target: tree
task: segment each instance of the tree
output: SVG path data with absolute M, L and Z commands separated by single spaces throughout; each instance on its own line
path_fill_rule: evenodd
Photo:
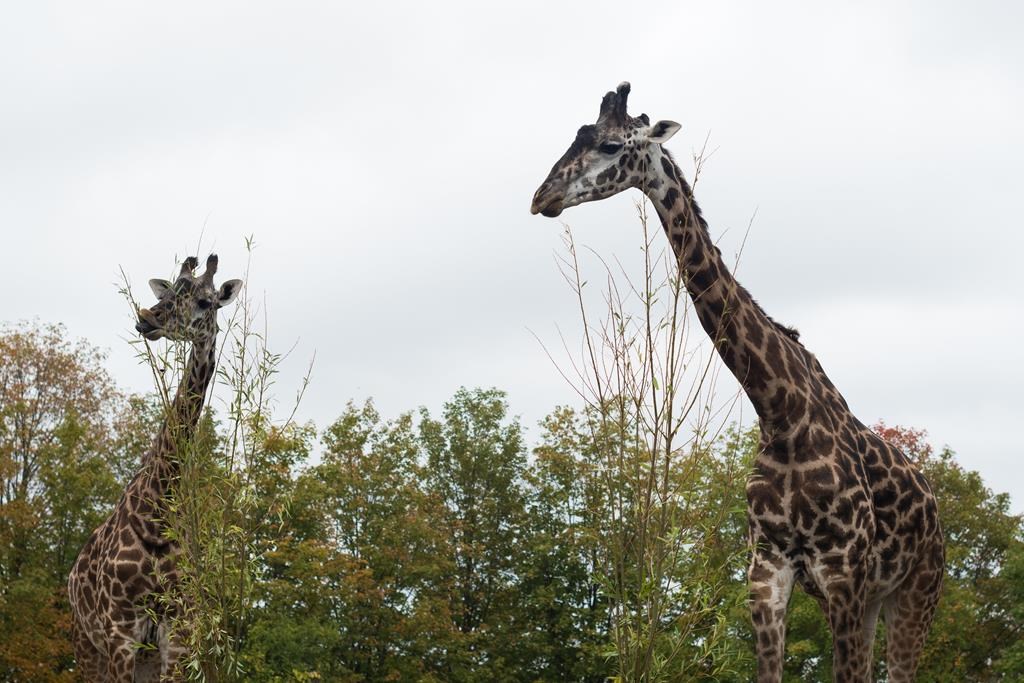
M 85 539 L 92 529 L 89 523 L 97 519 L 102 501 L 109 497 L 111 481 L 103 475 L 98 482 L 88 476 L 96 472 L 96 461 L 111 438 L 111 427 L 118 394 L 112 380 L 102 367 L 103 353 L 83 341 L 69 342 L 64 326 L 26 323 L 0 330 L 0 538 L 4 540 L 0 566 L 0 580 L 16 580 L 34 552 L 42 551 L 55 540 L 62 549 L 60 559 L 70 561 L 63 549 Z M 78 472 L 82 477 L 72 485 L 83 498 L 79 509 L 88 516 L 82 520 L 67 520 L 45 529 L 43 521 L 54 506 L 62 509 L 67 488 L 54 474 L 70 475 Z M 58 563 L 53 572 L 59 576 L 67 568 Z
M 644 575 L 634 568 L 659 556 L 643 543 L 640 499 L 648 490 L 636 472 L 644 472 L 650 453 L 645 447 L 615 447 L 625 431 L 600 419 L 596 409 L 579 413 L 562 407 L 542 422 L 544 430 L 531 467 L 529 564 L 524 577 L 537 577 L 536 590 L 525 590 L 523 596 L 544 619 L 530 632 L 556 674 L 547 680 L 601 681 L 614 674 L 625 680 L 716 680 L 743 667 L 745 647 L 728 628 L 727 616 L 736 613 L 745 600 L 742 563 L 745 533 L 742 494 L 747 467 L 744 458 L 747 434 L 731 433 L 732 448 L 724 438 L 714 450 L 677 459 L 678 469 L 668 471 L 670 496 L 657 498 L 657 505 L 646 508 L 659 515 L 662 507 L 670 523 L 662 540 L 677 544 L 658 572 Z M 653 663 L 645 670 L 626 670 L 613 657 L 649 646 Z M 630 650 L 621 646 L 622 629 L 614 620 L 628 619 L 639 625 L 631 633 L 645 635 L 630 642 Z M 649 600 L 660 600 L 664 605 L 656 610 L 649 608 Z M 609 450 L 622 455 L 609 463 Z
M 116 472 L 124 467 L 124 456 L 113 453 L 114 423 L 123 400 L 102 364 L 105 355 L 87 342 L 69 340 L 65 327 L 34 322 L 0 328 L 0 680 L 39 681 L 67 680 L 72 656 L 66 632 L 69 624 L 64 588 L 67 573 L 78 551 L 120 492 Z
M 319 676 L 326 680 L 351 681 L 418 680 L 444 667 L 453 631 L 444 589 L 450 569 L 445 563 L 446 535 L 435 505 L 420 489 L 419 445 L 410 413 L 385 423 L 370 401 L 360 407 L 350 403 L 343 414 L 324 432 L 322 462 L 303 471 L 290 494 L 290 515 L 272 542 L 258 592 L 263 607 L 251 629 L 245 655 L 253 680 L 287 680 L 295 676 Z
M 517 680 L 513 672 L 521 663 L 514 643 L 517 633 L 517 575 L 522 562 L 525 504 L 524 481 L 526 454 L 520 426 L 517 420 L 508 420 L 505 393 L 495 389 L 462 389 L 444 407 L 442 420 L 433 420 L 425 410 L 421 411 L 420 438 L 426 462 L 425 490 L 440 502 L 444 527 L 450 535 L 450 561 L 455 569 L 451 581 L 450 609 L 455 625 L 465 641 L 464 661 L 450 661 L 449 681 L 476 680 L 486 677 Z
M 526 555 L 522 573 L 522 600 L 530 627 L 526 629 L 521 644 L 525 660 L 535 662 L 538 680 L 565 681 L 605 681 L 608 670 L 605 653 L 610 626 L 609 600 L 601 591 L 597 578 L 600 559 L 599 535 L 606 515 L 596 475 L 597 463 L 592 441 L 577 413 L 569 408 L 558 408 L 541 422 L 541 442 L 534 449 L 528 473 L 528 524 L 525 543 Z

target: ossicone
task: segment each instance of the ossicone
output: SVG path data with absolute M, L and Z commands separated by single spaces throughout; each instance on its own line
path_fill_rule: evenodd
M 192 279 L 194 270 L 198 267 L 198 259 L 194 256 L 189 256 L 183 262 L 178 277 Z
M 217 254 L 210 254 L 206 263 L 206 268 L 202 277 L 204 281 L 212 285 L 213 281 L 213 277 L 217 270 L 219 261 Z
M 607 92 L 602 101 L 599 116 L 599 120 L 610 120 L 621 125 L 627 123 L 627 102 L 631 87 L 628 81 L 624 81 L 617 86 L 615 91 Z

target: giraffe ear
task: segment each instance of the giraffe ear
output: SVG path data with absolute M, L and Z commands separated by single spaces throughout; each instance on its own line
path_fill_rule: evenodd
M 231 303 L 237 296 L 242 286 L 242 280 L 238 279 L 233 279 L 223 282 L 218 291 L 218 307 L 223 307 Z
M 167 280 L 161 279 L 151 279 L 148 283 L 154 295 L 160 300 L 166 293 L 172 289 L 172 283 Z
M 681 129 L 681 125 L 673 121 L 666 120 L 662 120 L 655 123 L 651 128 L 648 137 L 651 142 L 662 144 L 666 142 L 677 132 Z

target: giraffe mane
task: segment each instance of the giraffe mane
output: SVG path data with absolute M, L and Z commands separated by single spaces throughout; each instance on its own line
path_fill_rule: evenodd
M 762 306 L 753 298 L 745 287 L 739 285 L 758 311 L 777 329 L 785 336 L 803 348 L 799 331 L 794 327 L 786 325 L 776 320 L 766 312 Z M 709 232 L 708 225 L 702 214 L 702 210 L 696 201 L 692 199 L 692 193 L 688 193 L 691 198 L 690 203 L 691 209 L 701 228 L 705 233 Z M 676 169 L 678 180 L 689 188 L 688 184 L 683 176 L 669 150 L 663 147 L 662 151 Z M 720 251 L 716 245 L 715 250 Z
M 779 331 L 802 347 L 804 346 L 800 340 L 800 333 L 795 327 L 783 324 L 770 316 L 757 301 L 751 298 L 751 300 L 757 308 Z

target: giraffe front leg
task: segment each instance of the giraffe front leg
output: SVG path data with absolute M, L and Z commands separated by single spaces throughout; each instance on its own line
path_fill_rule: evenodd
M 176 629 L 165 619 L 158 628 L 158 635 L 161 660 L 161 681 L 186 681 L 186 675 L 182 668 L 184 656 L 188 653 L 185 644 L 187 638 L 180 626 Z
M 115 634 L 108 644 L 107 669 L 107 683 L 135 683 L 135 664 L 137 649 L 134 639 Z
M 863 631 L 864 635 L 864 646 L 868 654 L 871 680 L 876 680 L 878 673 L 874 653 L 877 630 L 877 624 L 879 615 L 883 605 L 883 600 L 877 597 L 866 603 Z
M 789 562 L 780 556 L 755 552 L 752 558 L 748 573 L 753 631 L 755 636 L 758 667 L 758 683 L 778 683 L 782 678 L 785 650 L 785 618 L 794 580 L 794 571 Z
M 836 683 L 868 683 L 871 679 L 872 652 L 870 642 L 867 636 L 867 624 L 868 618 L 866 600 L 863 582 L 852 578 L 843 578 L 829 583 L 825 592 L 828 619 L 833 638 L 833 678 Z M 871 618 L 872 628 L 875 621 Z M 873 616 L 877 616 L 876 609 Z
M 138 613 L 131 606 L 120 605 L 119 619 L 108 621 L 107 646 L 107 683 L 141 683 L 138 677 L 140 659 L 145 666 L 147 653 L 144 643 L 152 643 L 151 622 L 147 615 Z M 148 667 L 143 666 L 143 672 Z

